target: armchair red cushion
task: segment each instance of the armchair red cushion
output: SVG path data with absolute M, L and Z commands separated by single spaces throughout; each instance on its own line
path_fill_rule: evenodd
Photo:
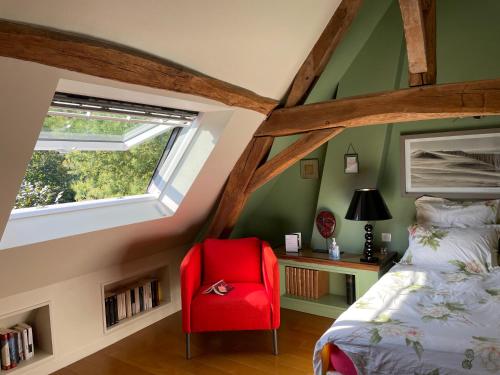
M 203 242 L 203 284 L 212 284 L 222 279 L 229 283 L 241 282 L 250 283 L 262 283 L 261 268 L 261 241 L 256 238 L 245 238 L 241 239 L 224 240 L 214 239 L 208 239 Z
M 220 240 L 210 239 L 201 244 L 196 244 L 188 253 L 181 264 L 181 287 L 183 318 L 183 329 L 185 333 L 211 331 L 276 329 L 280 326 L 279 285 L 279 272 L 277 260 L 269 244 L 256 238 L 246 238 L 231 240 Z M 224 296 L 212 294 L 207 295 L 200 293 L 206 288 L 221 278 L 234 286 L 233 290 Z

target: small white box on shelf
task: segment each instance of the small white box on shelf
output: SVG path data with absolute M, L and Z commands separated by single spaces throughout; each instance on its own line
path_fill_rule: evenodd
M 286 252 L 298 252 L 298 251 L 301 247 L 301 233 L 291 233 L 293 234 L 289 234 L 285 235 L 285 248 Z
M 298 248 L 299 250 L 302 249 L 302 239 L 301 232 L 294 232 L 296 233 L 291 233 L 297 235 L 298 237 Z

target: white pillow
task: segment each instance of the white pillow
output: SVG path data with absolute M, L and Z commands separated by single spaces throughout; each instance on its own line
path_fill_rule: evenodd
M 458 227 L 462 228 L 471 227 L 481 227 L 485 225 L 489 225 L 496 224 L 499 204 L 499 200 L 478 201 L 464 202 L 453 201 L 442 198 L 429 197 L 425 196 L 415 200 L 417 223 L 442 227 Z
M 489 271 L 492 267 L 491 263 L 493 251 L 497 252 L 498 242 L 498 236 L 495 228 L 447 228 L 431 226 L 424 226 L 416 224 L 408 228 L 409 234 L 409 246 L 400 262 L 404 263 L 427 267 L 437 267 L 443 269 L 455 270 L 460 269 L 466 272 L 475 273 L 481 273 Z

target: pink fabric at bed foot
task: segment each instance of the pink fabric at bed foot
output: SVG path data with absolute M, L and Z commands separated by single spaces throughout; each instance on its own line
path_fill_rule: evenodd
M 330 364 L 332 368 L 336 371 L 341 373 L 344 375 L 357 375 L 357 372 L 352 362 L 348 356 L 334 344 L 330 344 Z

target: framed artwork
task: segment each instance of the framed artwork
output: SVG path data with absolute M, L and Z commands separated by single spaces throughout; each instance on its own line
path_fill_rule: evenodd
M 359 173 L 359 162 L 358 155 L 352 143 L 350 143 L 348 147 L 347 151 L 344 155 L 344 172 L 347 174 L 355 174 Z
M 304 179 L 315 179 L 319 178 L 319 164 L 318 159 L 302 159 L 300 162 L 300 169 L 301 177 Z
M 427 194 L 452 198 L 493 198 L 500 197 L 500 128 L 468 131 L 422 134 L 401 136 L 401 186 L 403 195 L 412 196 Z
M 344 157 L 344 172 L 347 174 L 357 174 L 359 171 L 359 169 L 358 154 L 345 154 Z

